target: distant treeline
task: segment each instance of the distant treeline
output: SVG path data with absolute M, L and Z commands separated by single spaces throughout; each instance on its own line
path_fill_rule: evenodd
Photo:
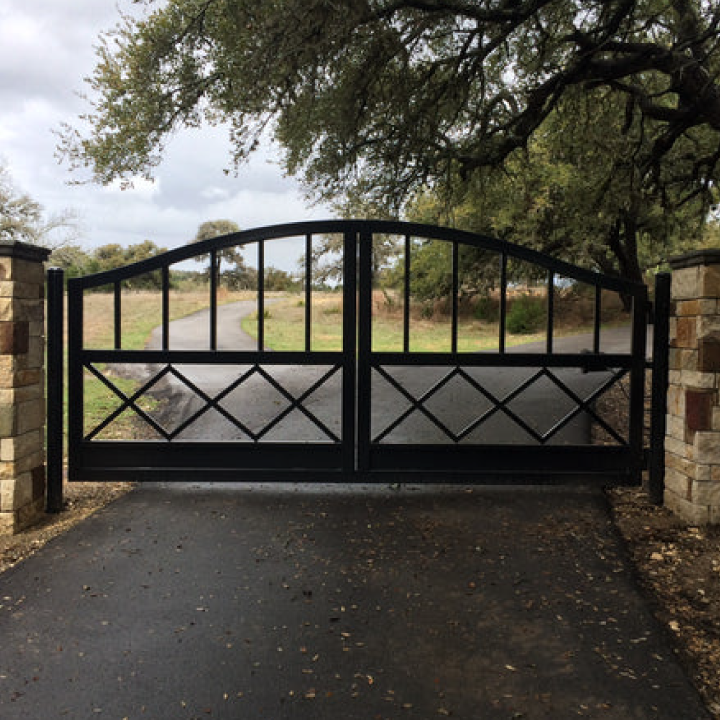
M 86 250 L 76 245 L 68 245 L 54 251 L 50 259 L 50 265 L 64 269 L 66 279 L 83 276 L 114 269 L 147 259 L 166 252 L 167 248 L 159 247 L 151 241 L 147 240 L 138 244 L 127 246 L 116 244 L 107 244 L 91 250 Z M 246 266 L 239 254 L 233 263 L 226 259 L 219 272 L 219 284 L 231 290 L 256 289 L 258 284 L 257 269 Z M 291 273 L 272 267 L 265 268 L 264 285 L 266 290 L 285 291 L 301 288 L 301 281 Z M 203 270 L 188 270 L 170 269 L 170 284 L 172 289 L 181 289 L 207 283 L 209 278 L 209 265 Z M 128 289 L 141 290 L 161 289 L 162 284 L 161 271 L 154 271 L 123 281 L 123 286 Z M 107 292 L 113 289 L 108 285 Z

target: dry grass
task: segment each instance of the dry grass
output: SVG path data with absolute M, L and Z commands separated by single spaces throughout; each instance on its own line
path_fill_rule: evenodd
M 151 331 L 162 323 L 162 299 L 159 292 L 145 291 L 125 291 L 121 296 L 123 349 L 140 349 L 144 346 Z M 84 347 L 95 349 L 106 349 L 113 347 L 114 323 L 114 295 L 110 293 L 86 293 L 84 300 L 83 316 Z M 209 307 L 209 293 L 200 291 L 171 291 L 169 301 L 170 319 L 175 320 Z M 218 303 L 222 304 L 255 298 L 257 294 L 251 291 L 230 292 L 222 288 L 218 294 Z
M 448 352 L 451 348 L 451 328 L 450 309 L 447 302 L 423 303 L 412 301 L 410 308 L 410 350 L 417 352 Z M 265 312 L 265 343 L 275 351 L 299 351 L 305 348 L 305 320 L 306 310 L 304 297 L 298 294 L 274 304 Z M 311 329 L 311 348 L 315 351 L 339 351 L 342 347 L 343 298 L 339 292 L 314 292 L 312 298 Z M 395 291 L 377 290 L 373 292 L 372 323 L 372 341 L 374 351 L 401 351 L 403 347 L 403 300 Z M 486 319 L 477 309 L 478 299 L 462 301 L 459 308 L 458 337 L 458 352 L 494 351 L 499 348 L 499 327 L 497 312 Z M 575 294 L 558 292 L 555 303 L 554 336 L 559 337 L 589 331 L 594 321 L 594 298 Z M 628 319 L 616 294 L 612 293 L 603 297 L 603 312 L 600 323 L 604 326 L 626 323 Z M 507 346 L 545 339 L 545 320 L 540 331 L 528 334 L 506 335 Z M 243 330 L 257 337 L 257 317 L 247 317 L 243 322 Z

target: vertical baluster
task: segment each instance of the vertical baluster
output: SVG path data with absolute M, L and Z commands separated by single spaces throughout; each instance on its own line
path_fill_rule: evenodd
M 457 241 L 453 241 L 452 246 L 452 312 L 451 335 L 451 353 L 457 353 L 458 343 L 458 304 L 459 282 L 459 245 Z
M 305 259 L 305 352 L 311 352 L 312 344 L 312 316 L 311 312 L 312 294 L 312 235 L 308 233 L 306 236 Z
M 554 272 L 551 270 L 548 271 L 547 290 L 547 321 L 546 350 L 547 354 L 552 354 L 553 350 L 554 316 L 554 281 L 555 277 Z
M 597 355 L 600 351 L 600 328 L 602 309 L 602 290 L 600 286 L 596 284 L 595 289 L 594 316 L 593 335 L 593 352 Z
M 121 307 L 121 282 L 117 280 L 114 284 L 114 349 L 120 350 L 122 346 L 122 330 Z
M 403 310 L 403 353 L 409 353 L 410 347 L 410 309 L 411 287 L 411 241 L 410 236 L 406 235 L 404 243 L 404 287 Z
M 646 358 L 647 324 L 647 311 L 648 305 L 647 290 L 646 286 L 641 286 L 640 290 L 633 295 L 631 348 L 630 395 L 629 411 L 630 423 L 628 443 L 632 452 L 633 466 L 628 468 L 631 478 L 635 483 L 640 484 L 642 476 L 644 433 L 644 406 Z
M 264 317 L 265 311 L 265 289 L 264 291 L 265 282 L 264 240 L 259 240 L 258 243 L 258 351 L 263 352 L 265 345 L 264 339 L 265 329 Z
M 169 350 L 169 268 L 165 265 L 162 269 L 162 350 Z
M 500 289 L 499 334 L 499 352 L 504 354 L 506 347 L 506 328 L 507 306 L 507 269 L 508 259 L 506 253 L 502 253 L 500 265 Z
M 370 402 L 369 398 L 365 399 L 359 397 L 357 393 L 357 378 L 358 368 L 356 352 L 357 348 L 357 320 L 358 316 L 357 297 L 357 233 L 346 228 L 343 239 L 343 303 L 342 374 L 343 381 L 342 400 L 342 416 L 343 470 L 349 474 L 354 473 L 356 468 L 356 459 L 357 419 L 359 407 Z
M 358 366 L 358 409 L 357 430 L 358 436 L 357 467 L 360 472 L 367 472 L 370 468 L 371 436 L 372 423 L 371 416 L 372 376 L 372 289 L 373 282 L 372 257 L 373 235 L 369 228 L 362 227 L 359 234 L 359 264 L 358 271 L 359 277 L 358 300 L 358 348 L 357 352 Z
M 211 250 L 210 257 L 210 326 L 209 330 L 210 350 L 217 351 L 217 301 L 218 279 L 217 250 Z

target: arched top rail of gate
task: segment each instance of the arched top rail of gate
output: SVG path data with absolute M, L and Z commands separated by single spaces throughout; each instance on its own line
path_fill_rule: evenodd
M 501 258 L 519 260 L 561 277 L 640 299 L 645 298 L 646 288 L 642 284 L 584 269 L 526 247 L 488 236 L 450 228 L 417 223 L 383 220 L 320 220 L 274 225 L 246 230 L 182 246 L 150 258 L 119 268 L 68 280 L 76 290 L 90 289 L 127 280 L 150 272 L 169 269 L 174 264 L 201 256 L 216 253 L 229 247 L 240 247 L 254 243 L 285 238 L 334 234 L 354 234 L 360 244 L 382 234 L 406 237 L 421 240 L 436 240 L 458 245 L 473 247 L 495 253 Z

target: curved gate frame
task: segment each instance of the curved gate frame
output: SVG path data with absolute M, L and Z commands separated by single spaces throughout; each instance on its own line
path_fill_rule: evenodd
M 249 230 L 185 246 L 120 269 L 68 280 L 68 448 L 69 480 L 199 480 L 251 480 L 494 482 L 563 482 L 574 479 L 637 483 L 648 461 L 643 446 L 644 379 L 646 366 L 646 334 L 649 306 L 646 286 L 595 273 L 514 244 L 458 230 L 394 221 L 329 220 L 286 224 Z M 396 446 L 372 442 L 370 423 L 372 374 L 401 364 L 421 364 L 453 368 L 508 365 L 549 369 L 575 367 L 590 371 L 617 367 L 630 376 L 630 430 L 624 447 L 518 445 L 508 454 L 508 446 Z M 330 444 L 177 442 L 171 436 L 159 441 L 97 441 L 83 435 L 83 375 L 97 363 L 151 363 L 163 366 L 168 373 L 179 363 L 248 364 L 260 371 L 265 364 L 327 364 L 342 373 L 342 435 Z M 339 352 L 313 352 L 308 341 L 303 351 L 287 353 L 268 352 L 264 346 L 264 246 L 267 241 L 288 237 L 305 237 L 308 259 L 313 236 L 342 233 L 344 249 L 344 308 L 343 349 Z M 378 233 L 404 237 L 407 259 L 411 238 L 443 240 L 452 246 L 452 348 L 450 353 L 410 353 L 408 339 L 410 262 L 405 262 L 404 345 L 402 353 L 380 353 L 372 351 L 372 242 Z M 211 273 L 208 351 L 169 350 L 169 268 L 173 264 L 201 255 L 209 255 L 214 269 L 221 249 L 258 242 L 258 349 L 254 352 L 230 352 L 217 350 L 217 273 Z M 498 353 L 458 353 L 458 258 L 461 245 L 474 246 L 497 254 L 500 265 L 500 330 Z M 527 262 L 546 272 L 548 309 L 547 344 L 545 354 L 505 352 L 509 258 Z M 162 350 L 122 350 L 122 281 L 158 270 L 162 279 Z M 592 352 L 559 354 L 553 349 L 554 282 L 557 275 L 595 287 L 595 317 Z M 114 287 L 114 348 L 93 350 L 83 348 L 83 292 L 105 285 Z M 632 298 L 631 352 L 609 355 L 600 352 L 600 311 L 602 290 L 610 290 Z M 62 272 L 50 273 L 50 389 L 56 394 L 62 383 L 61 359 L 62 322 L 58 323 L 58 304 L 62 318 Z M 50 454 L 56 458 L 59 441 L 57 415 L 48 442 Z M 138 412 L 134 403 L 142 390 L 122 403 Z M 492 398 L 504 413 L 509 399 Z M 219 399 L 206 397 L 207 407 L 218 408 Z M 309 301 L 310 262 L 306 278 Z M 587 400 L 579 411 L 591 408 Z

